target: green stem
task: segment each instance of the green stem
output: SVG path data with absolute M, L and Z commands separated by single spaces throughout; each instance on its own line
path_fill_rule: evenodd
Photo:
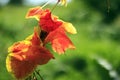
M 61 0 L 58 0 L 54 7 L 52 8 L 51 12 L 54 10 L 60 1 Z
M 107 11 L 109 14 L 110 8 L 110 0 L 107 0 L 107 4 L 108 8 L 107 6 Z
M 44 80 L 42 76 L 40 75 L 39 70 L 37 71 L 36 69 L 35 71 L 39 76 L 41 79 L 42 80 Z
M 47 0 L 49 1 L 45 3 L 42 7 L 42 8 L 49 4 L 52 0 Z

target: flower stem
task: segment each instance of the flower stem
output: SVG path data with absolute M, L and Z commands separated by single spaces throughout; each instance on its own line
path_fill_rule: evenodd
M 36 69 L 35 71 L 39 76 L 41 79 L 42 80 L 44 80 L 42 76 L 40 75 L 39 70 L 37 71 Z
M 107 0 L 107 7 L 108 5 L 107 12 L 109 13 L 111 5 L 110 7 L 110 0 Z
M 45 7 L 47 5 L 54 0 L 47 0 L 49 1 L 45 3 L 41 8 Z
M 52 8 L 51 12 L 54 10 L 60 1 L 61 0 L 58 0 L 54 7 Z

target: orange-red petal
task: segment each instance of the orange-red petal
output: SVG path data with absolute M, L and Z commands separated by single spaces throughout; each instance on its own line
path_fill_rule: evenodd
M 16 79 L 19 80 L 26 78 L 28 76 L 29 76 L 38 65 L 42 65 L 47 63 L 50 59 L 54 58 L 52 54 L 51 54 L 49 50 L 48 50 L 44 47 L 40 45 L 41 42 L 37 33 L 36 30 L 35 30 L 33 35 L 29 38 L 31 39 L 27 39 L 23 41 L 18 42 L 14 44 L 10 47 L 8 53 L 9 51 L 9 53 L 6 60 L 6 66 L 8 71 L 13 74 Z
M 71 48 L 69 49 L 74 49 L 75 47 L 71 41 L 67 36 L 65 33 L 64 29 L 63 28 L 59 28 L 54 31 L 50 32 L 45 40 L 45 43 L 50 42 L 52 45 L 52 47 L 54 51 L 60 53 L 58 54 L 63 54 L 64 53 L 66 49 Z
M 77 32 L 75 28 L 71 23 L 67 22 L 63 22 L 63 24 L 59 27 L 61 27 L 67 32 L 72 34 L 76 34 Z
M 44 47 L 42 47 L 38 46 L 40 47 L 35 46 L 31 46 L 29 51 L 27 52 L 29 53 L 26 57 L 27 59 L 34 63 L 38 65 L 42 65 L 47 63 L 49 60 L 54 58 L 52 54 L 51 54 L 49 50 L 48 50 Z
M 37 18 L 35 19 L 39 20 L 40 15 L 42 12 L 43 11 L 41 7 L 36 7 L 34 8 L 30 8 L 26 16 L 26 18 Z
M 22 61 L 13 56 L 9 55 L 8 54 L 6 61 L 7 70 L 18 80 L 23 80 L 24 79 L 31 74 L 36 67 L 38 65 L 36 65 L 29 61 L 24 59 L 23 61 L 22 59 Z
M 56 29 L 61 25 L 62 25 L 62 21 L 59 20 L 56 16 L 52 15 L 50 11 L 48 10 L 49 11 L 45 12 L 45 14 L 40 17 L 40 19 L 39 24 L 42 30 L 48 32 L 50 32 Z
M 14 75 L 15 78 L 19 80 L 19 79 L 23 79 L 30 75 L 37 66 L 38 65 L 42 65 L 47 63 L 50 59 L 54 58 L 52 54 L 45 48 L 44 47 L 31 45 L 31 46 L 28 47 L 26 51 L 22 51 L 24 50 L 24 48 L 16 52 L 10 53 L 7 58 L 6 61 L 7 70 Z M 16 49 L 15 47 L 14 49 Z

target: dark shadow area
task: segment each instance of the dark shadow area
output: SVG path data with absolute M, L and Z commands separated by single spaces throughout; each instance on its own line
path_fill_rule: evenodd
M 58 70 L 60 71 L 55 72 L 53 77 L 56 78 L 61 77 L 65 75 L 67 76 L 67 72 L 62 70 Z
M 103 15 L 103 21 L 101 22 L 106 23 L 108 24 L 112 22 L 119 16 L 120 12 L 120 0 L 84 0 L 85 4 L 86 4 L 91 8 L 97 11 Z M 78 1 L 80 0 L 76 0 Z
M 11 5 L 22 5 L 23 4 L 23 0 L 10 0 L 9 3 Z
M 86 69 L 87 65 L 87 63 L 85 59 L 83 58 L 78 57 L 74 57 L 74 58 L 69 59 L 65 61 L 65 64 L 72 67 L 73 69 L 79 72 L 80 71 L 84 71 Z

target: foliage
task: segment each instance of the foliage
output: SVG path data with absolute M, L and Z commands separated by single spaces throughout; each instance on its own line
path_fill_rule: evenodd
M 55 54 L 57 58 L 56 60 L 53 60 L 49 63 L 40 68 L 40 72 L 44 78 L 46 80 L 74 80 L 72 79 L 79 80 L 103 80 L 103 78 L 107 80 L 111 79 L 114 80 L 109 74 L 109 71 L 105 69 L 102 65 L 100 65 L 96 59 L 93 58 L 97 55 L 101 57 L 111 65 L 114 71 L 115 70 L 116 71 L 118 76 L 120 76 L 120 68 L 119 70 L 120 65 L 120 61 L 119 54 L 120 56 L 119 44 L 120 46 L 119 39 L 119 34 L 120 26 L 119 28 L 120 22 L 119 11 L 115 13 L 119 15 L 114 19 L 115 20 L 110 22 L 110 24 L 106 24 L 102 21 L 104 16 L 101 13 L 99 9 L 96 10 L 90 7 L 87 6 L 89 5 L 80 0 L 74 0 L 74 1 L 68 4 L 68 6 L 63 8 L 62 6 L 56 8 L 53 12 L 54 14 L 59 15 L 60 18 L 70 22 L 73 22 L 73 24 L 77 29 L 78 34 L 74 36 L 70 35 L 69 35 L 72 41 L 74 41 L 76 48 L 74 51 L 68 50 L 66 55 L 64 55 L 59 58 L 59 56 Z M 6 6 L 1 9 L 0 14 L 0 39 L 1 43 L 0 48 L 2 50 L 0 54 L 0 64 L 1 62 L 0 71 L 0 80 L 13 80 L 13 78 L 8 73 L 5 68 L 5 60 L 7 53 L 7 47 L 11 45 L 13 42 L 24 39 L 24 38 L 32 33 L 33 25 L 36 25 L 37 22 L 33 19 L 27 20 L 29 21 L 24 20 L 25 15 L 27 11 L 28 7 L 26 7 Z M 47 45 L 46 46 L 50 48 L 50 47 L 51 46 Z M 116 3 L 114 5 L 118 6 Z M 80 2 L 75 2 L 75 1 L 79 1 Z M 29 28 L 26 26 L 30 26 Z M 18 18 L 19 15 L 19 20 Z
M 16 5 L 22 5 L 23 0 L 10 0 L 9 4 Z
M 70 39 L 67 37 L 66 32 L 73 34 L 75 34 L 77 33 L 76 30 L 71 23 L 65 22 L 59 19 L 57 16 L 53 15 L 51 10 L 49 9 L 41 9 L 45 6 L 43 5 L 44 6 L 40 7 L 31 8 L 28 12 L 26 16 L 26 18 L 34 18 L 39 21 L 37 27 L 34 27 L 34 31 L 32 35 L 28 36 L 26 39 L 15 43 L 11 46 L 8 49 L 8 54 L 6 60 L 6 67 L 8 72 L 11 73 L 16 80 L 30 80 L 37 79 L 37 77 L 36 74 L 42 78 L 40 74 L 36 69 L 38 66 L 39 65 L 43 65 L 48 63 L 50 61 L 48 60 L 54 59 L 54 57 L 49 50 L 49 48 L 46 48 L 46 44 L 49 43 L 51 44 L 53 50 L 59 54 L 64 54 L 66 50 L 66 49 L 71 48 L 69 49 L 74 49 L 75 47 Z M 64 1 L 62 0 L 62 4 L 66 3 L 65 0 Z M 61 0 L 60 1 L 58 0 L 58 3 L 61 2 Z M 53 7 L 52 11 L 54 9 Z M 36 73 L 35 75 L 35 71 Z
M 101 0 L 103 1 L 99 0 L 85 0 L 85 3 L 89 4 L 88 5 L 88 6 L 97 11 L 103 15 L 103 21 L 101 22 L 107 23 L 111 23 L 112 22 L 119 16 L 120 12 L 120 4 L 119 6 L 120 2 L 119 0 Z

